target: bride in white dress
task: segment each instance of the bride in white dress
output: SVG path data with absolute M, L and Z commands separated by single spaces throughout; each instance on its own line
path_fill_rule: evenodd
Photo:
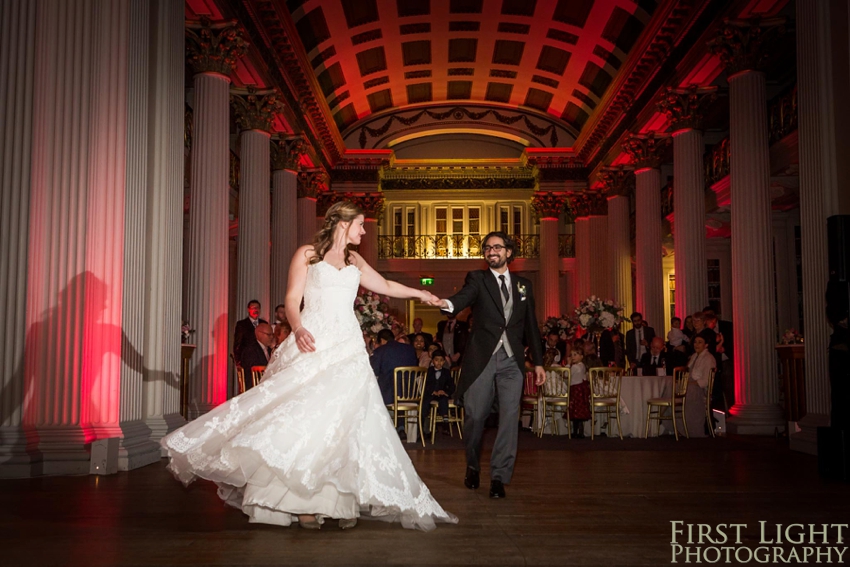
M 435 522 L 457 523 L 457 518 L 442 509 L 418 475 L 404 449 L 384 403 L 367 354 L 353 304 L 359 285 L 383 295 L 433 302 L 437 299 L 427 291 L 414 289 L 384 279 L 356 253 L 348 251 L 348 244 L 358 244 L 365 233 L 363 212 L 349 201 L 332 205 L 313 245 L 299 248 L 291 263 L 285 311 L 294 332 L 275 350 L 260 384 L 161 439 L 170 459 L 169 469 L 185 486 L 198 477 L 216 482 L 221 499 L 249 515 L 250 521 L 288 526 L 295 520 L 303 527 L 319 529 L 326 519 L 338 519 L 341 528 L 353 527 L 360 516 L 400 522 L 404 528 L 435 529 Z

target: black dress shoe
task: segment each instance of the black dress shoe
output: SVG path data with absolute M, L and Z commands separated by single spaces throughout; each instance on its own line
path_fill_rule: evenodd
M 479 488 L 480 484 L 479 472 L 467 466 L 466 476 L 464 482 L 465 486 L 470 489 L 475 489 Z
M 491 483 L 489 494 L 490 497 L 496 499 L 501 498 L 505 498 L 506 496 L 505 490 L 502 481 L 498 480 L 492 480 Z

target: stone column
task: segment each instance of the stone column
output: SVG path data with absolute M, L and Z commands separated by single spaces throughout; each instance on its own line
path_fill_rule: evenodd
M 271 232 L 270 209 L 270 147 L 269 143 L 275 115 L 283 110 L 280 93 L 274 90 L 257 91 L 250 87 L 247 92 L 241 89 L 232 89 L 231 99 L 241 131 L 240 138 L 240 186 L 239 197 L 237 306 L 246 306 L 250 300 L 258 300 L 267 319 L 272 320 L 274 306 L 270 304 L 270 240 Z
M 297 230 L 299 246 L 312 243 L 314 237 L 317 231 L 316 222 L 317 217 L 316 210 L 316 203 L 319 193 L 324 190 L 324 172 L 317 170 L 298 173 L 297 205 Z
M 147 197 L 147 251 L 146 266 L 147 290 L 144 313 L 146 354 L 144 364 L 144 420 L 151 432 L 151 439 L 158 442 L 164 435 L 185 423 L 180 411 L 181 345 L 176 331 L 181 325 L 182 293 L 174 293 L 183 275 L 182 245 L 174 245 L 183 240 L 184 132 L 184 96 L 185 54 L 184 6 L 168 0 L 156 0 L 152 5 L 151 38 L 149 130 L 148 144 L 149 166 Z
M 629 197 L 634 185 L 634 177 L 631 171 L 620 168 L 606 168 L 600 176 L 607 197 L 608 225 L 607 229 L 608 245 L 608 268 L 610 272 L 608 297 L 622 306 L 627 316 L 633 311 L 631 263 L 630 220 L 630 206 Z
M 306 143 L 300 135 L 271 141 L 271 159 L 273 174 L 271 236 L 271 298 L 270 309 L 277 305 L 284 303 L 287 287 L 290 261 L 299 245 L 296 209 L 299 160 L 306 151 Z
M 576 284 L 575 288 L 576 294 L 575 300 L 577 304 L 586 299 L 590 296 L 590 243 L 589 220 L 589 216 L 577 216 L 575 219 L 575 254 L 576 276 Z M 571 204 L 575 202 L 573 197 L 571 197 Z
M 673 133 L 674 172 L 673 199 L 675 206 L 674 236 L 676 287 L 676 315 L 684 320 L 687 315 L 703 309 L 708 303 L 705 214 L 704 146 L 702 130 L 703 113 L 706 107 L 716 99 L 716 87 L 701 88 L 694 85 L 684 89 L 667 89 L 666 96 L 659 105 L 659 110 L 667 114 Z
M 711 46 L 726 66 L 730 91 L 731 200 L 734 350 L 736 404 L 731 410 L 730 431 L 748 434 L 771 434 L 783 424 L 782 411 L 778 404 L 778 386 L 775 349 L 776 339 L 775 298 L 773 276 L 769 155 L 765 75 L 759 69 L 764 57 L 763 46 L 765 31 L 769 32 L 780 22 L 770 21 L 754 25 L 749 21 L 727 21 Z
M 247 47 L 235 22 L 209 23 L 187 25 L 189 60 L 194 70 L 194 131 L 192 152 L 189 221 L 187 321 L 195 328 L 197 348 L 194 355 L 189 401 L 190 417 L 197 417 L 225 401 L 227 389 L 228 349 L 228 247 L 229 185 L 229 75 L 238 58 L 246 53 Z
M 0 191 L 0 271 L 0 310 L 3 314 L 0 347 L 0 462 L 0 478 L 27 476 L 31 474 L 36 442 L 28 439 L 23 426 L 25 390 L 24 361 L 27 326 L 27 277 L 31 166 L 32 152 L 33 92 L 37 4 L 26 0 L 11 0 L 0 4 L 0 72 L 0 84 L 16 88 L 0 88 Z
M 359 248 L 359 252 L 366 262 L 371 266 L 376 269 L 378 258 L 378 219 L 383 211 L 384 203 L 384 198 L 382 194 L 378 192 L 373 192 L 360 195 L 348 195 L 344 196 L 359 206 L 364 212 L 366 233 L 362 239 Z
M 559 317 L 562 313 L 559 288 L 560 266 L 558 238 L 559 231 L 558 226 L 559 217 L 564 211 L 566 203 L 566 195 L 558 193 L 537 191 L 532 200 L 532 206 L 539 216 L 540 222 L 539 236 L 540 240 L 539 273 L 539 289 L 536 294 L 538 309 L 543 319 L 550 317 Z
M 635 168 L 636 230 L 636 287 L 635 310 L 643 314 L 644 319 L 663 329 L 664 315 L 664 290 L 661 237 L 662 233 L 661 202 L 661 183 L 660 166 L 665 148 L 670 139 L 653 134 L 646 135 L 633 135 L 627 138 L 623 146 L 624 151 L 630 154 Z
M 589 257 L 589 288 L 590 294 L 608 300 L 609 284 L 609 269 L 607 199 L 601 193 L 589 194 L 590 215 L 588 219 Z
M 803 431 L 790 437 L 790 448 L 813 454 L 817 452 L 817 427 L 829 425 L 830 403 L 830 388 L 827 353 L 830 330 L 824 312 L 824 293 L 829 279 L 828 267 L 827 218 L 839 213 L 839 192 L 847 189 L 840 182 L 840 172 L 846 169 L 837 157 L 835 149 L 841 146 L 839 135 L 842 128 L 835 123 L 836 106 L 850 95 L 845 85 L 846 73 L 837 83 L 833 79 L 835 30 L 840 29 L 846 34 L 846 16 L 834 15 L 832 3 L 815 0 L 796 0 L 796 21 L 798 92 L 798 120 L 800 175 L 799 197 L 800 201 L 803 289 L 803 317 L 806 355 L 806 415 L 798 424 Z

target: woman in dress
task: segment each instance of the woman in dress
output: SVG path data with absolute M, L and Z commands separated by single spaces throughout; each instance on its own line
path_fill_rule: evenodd
M 426 348 L 426 337 L 422 334 L 415 334 L 413 340 L 413 344 L 420 367 L 428 368 L 431 364 L 431 354 Z
M 313 245 L 299 247 L 291 262 L 286 300 L 286 316 L 294 331 L 273 354 L 261 383 L 162 439 L 170 459 L 169 470 L 186 486 L 197 477 L 215 481 L 222 500 L 248 514 L 250 521 L 288 526 L 294 521 L 307 528 L 319 529 L 327 518 L 338 519 L 341 528 L 353 527 L 360 516 L 400 522 L 404 528 L 435 529 L 435 522 L 457 522 L 457 518 L 442 509 L 417 474 L 400 441 L 386 409 L 364 345 L 362 332 L 354 313 L 353 304 L 359 285 L 382 295 L 433 302 L 436 298 L 427 291 L 414 289 L 386 280 L 347 246 L 359 244 L 365 231 L 363 212 L 349 201 L 331 205 Z

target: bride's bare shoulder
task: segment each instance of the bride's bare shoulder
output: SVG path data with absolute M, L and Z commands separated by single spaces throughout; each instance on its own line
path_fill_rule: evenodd
M 297 249 L 294 255 L 294 260 L 302 260 L 305 264 L 309 264 L 312 258 L 316 256 L 316 254 L 313 245 L 303 245 Z

